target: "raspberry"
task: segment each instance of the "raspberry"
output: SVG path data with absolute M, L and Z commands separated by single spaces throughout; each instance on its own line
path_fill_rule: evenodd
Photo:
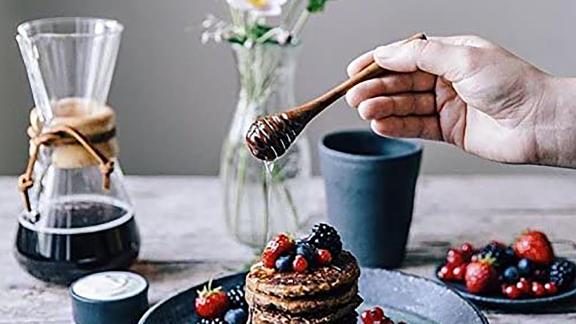
M 538 282 L 532 282 L 532 284 L 531 291 L 533 296 L 537 297 L 541 297 L 545 295 L 546 293 L 546 291 L 544 285 Z
M 294 260 L 293 263 L 293 267 L 294 271 L 300 273 L 304 273 L 308 268 L 308 262 L 305 257 L 304 257 L 301 255 L 297 255 Z
M 455 265 L 459 265 L 463 263 L 464 263 L 465 259 L 464 256 L 461 251 L 455 249 L 450 249 L 447 253 L 447 255 L 446 259 L 447 263 Z
M 547 295 L 554 295 L 558 292 L 558 288 L 557 287 L 553 282 L 548 282 L 550 283 L 545 283 L 544 286 L 545 290 Z
M 383 310 L 379 307 L 373 307 L 375 308 L 368 309 L 361 313 L 361 319 L 363 324 L 375 324 L 384 323 L 385 317 Z
M 464 281 L 465 274 L 466 272 L 467 264 L 463 264 L 456 266 L 452 271 L 452 276 L 454 280 L 459 281 Z
M 531 282 L 524 280 L 522 280 L 524 278 L 520 278 L 522 279 L 515 284 L 516 288 L 517 288 L 524 294 L 529 294 L 531 291 Z
M 504 290 L 504 293 L 508 298 L 513 299 L 517 299 L 521 297 L 523 293 L 523 292 L 514 285 L 509 285 L 511 286 L 507 286 Z
M 317 251 L 316 258 L 316 262 L 317 264 L 322 266 L 330 264 L 332 261 L 332 256 L 329 250 L 319 249 Z
M 461 245 L 460 250 L 463 255 L 465 259 L 465 261 L 470 261 L 470 259 L 474 252 L 474 248 L 472 244 L 468 242 L 465 243 Z
M 450 281 L 455 279 L 453 273 L 455 266 L 450 264 L 444 264 L 446 265 L 442 266 L 440 270 L 438 271 L 437 276 L 441 279 L 445 281 Z

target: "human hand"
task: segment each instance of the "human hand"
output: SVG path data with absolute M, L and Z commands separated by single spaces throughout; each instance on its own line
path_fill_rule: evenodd
M 568 110 L 568 98 L 562 91 L 575 92 L 574 82 L 550 76 L 502 48 L 475 36 L 458 36 L 454 37 L 433 37 L 428 40 L 416 40 L 406 43 L 402 42 L 380 47 L 359 57 L 348 66 L 349 75 L 355 74 L 374 60 L 385 69 L 400 72 L 360 83 L 347 93 L 347 102 L 357 109 L 363 119 L 371 121 L 371 127 L 377 134 L 398 137 L 417 137 L 448 142 L 481 157 L 502 162 L 544 164 L 576 167 L 576 133 L 574 123 L 576 118 Z

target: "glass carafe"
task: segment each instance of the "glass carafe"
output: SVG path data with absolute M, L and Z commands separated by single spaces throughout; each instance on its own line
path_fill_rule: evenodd
M 89 18 L 49 18 L 22 23 L 18 28 L 17 39 L 26 68 L 35 104 L 28 133 L 31 137 L 31 161 L 27 167 L 28 178 L 25 174 L 19 180 L 25 199 L 25 210 L 20 214 L 14 253 L 18 261 L 30 274 L 45 281 L 66 284 L 88 273 L 105 270 L 126 268 L 135 260 L 139 252 L 140 238 L 135 222 L 133 209 L 124 185 L 123 174 L 116 158 L 117 148 L 114 112 L 106 103 L 123 29 L 122 25 L 112 20 Z M 42 145 L 32 145 L 48 138 Z M 83 146 L 78 138 L 86 140 Z

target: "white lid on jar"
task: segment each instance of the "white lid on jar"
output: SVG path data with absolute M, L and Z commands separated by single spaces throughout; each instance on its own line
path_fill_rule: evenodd
M 77 296 L 83 298 L 96 301 L 110 301 L 126 299 L 138 295 L 148 288 L 148 284 L 145 278 L 138 274 L 130 272 L 118 271 L 108 271 L 93 274 L 82 278 L 73 283 L 71 287 L 72 293 Z

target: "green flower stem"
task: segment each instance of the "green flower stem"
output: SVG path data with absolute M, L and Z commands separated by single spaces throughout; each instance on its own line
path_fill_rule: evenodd
M 280 30 L 278 28 L 275 28 L 271 29 L 261 36 L 254 41 L 259 44 L 263 44 L 267 42 L 269 40 L 276 35 L 277 35 Z
M 292 30 L 291 34 L 292 34 L 294 38 L 299 38 L 300 35 L 310 16 L 310 11 L 306 10 L 304 10 L 298 18 Z
M 296 16 L 298 11 L 302 6 L 302 1 L 304 0 L 292 0 L 291 5 L 287 11 L 287 13 L 280 27 L 284 29 L 288 29 L 291 27 Z

